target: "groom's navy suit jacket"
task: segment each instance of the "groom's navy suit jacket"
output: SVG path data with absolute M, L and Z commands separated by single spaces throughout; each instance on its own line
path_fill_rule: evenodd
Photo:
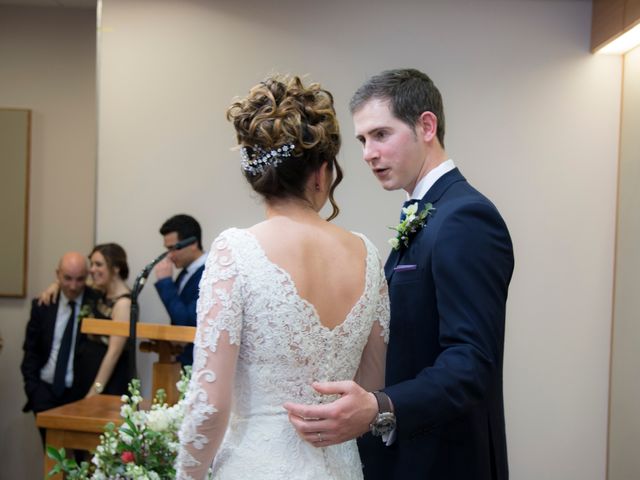
M 492 203 L 467 183 L 457 168 L 440 177 L 420 202 L 419 211 L 429 202 L 435 207 L 426 224 L 411 241 L 408 248 L 392 252 L 384 268 L 389 286 L 391 307 L 390 340 L 387 354 L 385 391 L 392 400 L 397 418 L 396 439 L 392 445 L 384 446 L 380 439 L 367 435 L 359 441 L 366 479 L 485 480 L 507 480 L 508 474 L 502 381 L 505 305 L 514 262 L 511 240 L 505 223 Z

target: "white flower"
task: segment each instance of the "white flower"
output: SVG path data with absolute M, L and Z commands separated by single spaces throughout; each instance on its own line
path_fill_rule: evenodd
M 106 446 L 108 453 L 113 454 L 115 454 L 117 450 L 118 442 L 116 437 L 112 435 L 107 441 Z
M 132 437 L 128 434 L 123 431 L 124 430 L 119 430 L 118 432 L 118 436 L 122 442 L 123 442 L 128 445 L 131 445 L 133 441 Z
M 120 409 L 120 414 L 122 418 L 127 418 L 133 415 L 134 412 L 132 407 L 128 404 L 123 404 Z
M 171 423 L 171 416 L 166 414 L 169 413 L 165 410 L 155 409 L 157 410 L 151 410 L 147 415 L 147 428 L 148 428 L 156 432 L 164 432 L 168 428 Z
M 414 216 L 417 211 L 418 207 L 418 203 L 416 202 L 415 202 L 406 207 L 403 208 L 403 211 L 407 217 Z
M 396 251 L 409 246 L 410 239 L 426 224 L 427 218 L 435 209 L 431 203 L 426 203 L 422 211 L 417 214 L 418 206 L 418 202 L 415 202 L 402 209 L 405 217 L 396 227 L 388 227 L 396 232 L 396 238 L 389 239 L 389 243 L 392 247 Z

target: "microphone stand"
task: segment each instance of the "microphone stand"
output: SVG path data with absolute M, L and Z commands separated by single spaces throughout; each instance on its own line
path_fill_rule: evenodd
M 168 255 L 170 251 L 169 249 L 158 256 L 142 270 L 135 280 L 131 293 L 130 319 L 129 338 L 129 369 L 131 378 L 137 378 L 136 357 L 136 327 L 139 317 L 139 310 L 138 297 L 143 288 L 146 281 L 153 267 Z
M 197 238 L 193 236 L 180 241 L 166 251 L 159 255 L 150 263 L 144 268 L 136 278 L 131 293 L 131 297 L 129 338 L 128 342 L 129 348 L 129 370 L 131 378 L 137 378 L 136 355 L 136 327 L 139 317 L 139 310 L 138 297 L 143 288 L 146 281 L 153 268 L 172 251 L 176 250 L 180 250 L 196 242 Z

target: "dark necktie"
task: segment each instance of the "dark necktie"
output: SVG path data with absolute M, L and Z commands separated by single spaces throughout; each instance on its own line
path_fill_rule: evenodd
M 63 335 L 58 353 L 53 382 L 53 391 L 56 396 L 61 396 L 65 389 L 65 381 L 71 348 L 72 343 L 73 331 L 75 320 L 75 301 L 69 301 L 68 304 L 71 309 L 71 313 L 68 319 Z
M 175 284 L 179 291 L 180 288 L 180 285 L 182 280 L 187 273 L 187 269 L 185 268 L 183 268 L 179 273 L 177 277 L 176 276 Z
M 403 203 L 403 205 L 400 216 L 400 222 L 404 221 L 404 220 L 406 217 L 406 215 L 404 211 L 404 208 L 406 208 L 413 203 L 418 203 L 418 200 L 414 199 L 409 199 Z

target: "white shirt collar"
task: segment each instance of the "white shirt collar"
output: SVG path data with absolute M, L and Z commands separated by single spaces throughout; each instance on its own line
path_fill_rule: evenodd
M 455 168 L 455 165 L 452 159 L 448 159 L 430 171 L 418 181 L 411 195 L 407 195 L 407 200 L 412 199 L 422 199 L 428 191 L 436 182 L 440 178 L 447 173 Z
M 205 264 L 207 256 L 207 252 L 205 252 L 185 268 L 185 274 L 182 278 L 178 287 L 178 293 L 180 294 L 188 281 L 191 277 L 201 266 Z
M 65 308 L 70 309 L 69 302 L 70 301 L 62 291 L 61 289 L 60 292 L 60 305 L 63 305 Z M 84 291 L 78 295 L 74 301 L 77 308 L 76 311 L 76 318 L 80 308 L 79 308 L 82 304 Z
M 207 257 L 207 253 L 205 251 L 203 254 L 186 267 L 187 274 L 191 274 L 193 273 L 205 263 Z

